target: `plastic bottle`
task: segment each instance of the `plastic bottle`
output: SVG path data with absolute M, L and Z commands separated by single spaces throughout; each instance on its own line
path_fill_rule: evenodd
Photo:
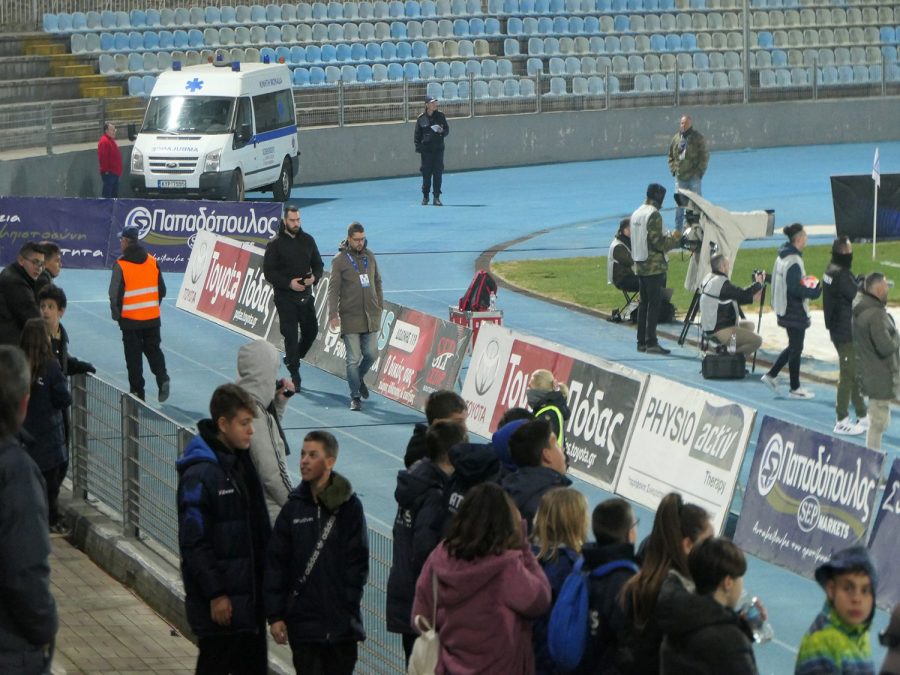
M 491 292 L 489 298 L 489 311 L 495 311 L 496 309 L 496 294 L 495 292 Z
M 731 334 L 728 346 L 728 354 L 736 354 L 736 331 Z

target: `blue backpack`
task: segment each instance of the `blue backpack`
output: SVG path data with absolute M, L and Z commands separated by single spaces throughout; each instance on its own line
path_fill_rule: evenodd
M 587 573 L 582 573 L 584 560 L 581 556 L 565 580 L 550 615 L 548 627 L 547 642 L 552 661 L 559 670 L 566 672 L 576 669 L 583 658 L 587 645 L 589 634 L 589 595 L 588 578 L 601 578 L 618 569 L 627 569 L 637 573 L 639 567 L 633 562 L 625 559 L 612 561 L 598 567 Z

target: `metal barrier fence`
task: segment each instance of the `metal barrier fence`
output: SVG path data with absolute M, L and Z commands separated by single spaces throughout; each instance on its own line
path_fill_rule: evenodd
M 73 494 L 78 498 L 96 500 L 121 521 L 125 536 L 151 540 L 178 557 L 177 519 L 177 475 L 175 462 L 196 432 L 178 424 L 129 394 L 90 374 L 72 377 L 72 470 Z M 392 538 L 388 535 L 369 526 L 370 570 L 361 608 L 368 639 L 360 646 L 357 673 L 404 673 L 404 657 L 399 636 L 386 632 L 384 611 L 388 576 L 392 558 Z

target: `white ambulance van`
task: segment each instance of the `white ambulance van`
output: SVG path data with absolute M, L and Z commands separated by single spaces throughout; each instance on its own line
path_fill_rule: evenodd
M 132 149 L 130 178 L 132 190 L 138 197 L 197 197 L 238 201 L 250 190 L 272 191 L 276 201 L 286 201 L 299 168 L 299 142 L 290 70 L 284 64 L 221 62 L 181 68 L 179 62 L 159 76 L 151 94 L 143 124 Z

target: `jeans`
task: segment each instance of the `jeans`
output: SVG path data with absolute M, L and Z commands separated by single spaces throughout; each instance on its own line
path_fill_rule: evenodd
M 699 195 L 702 195 L 701 188 L 702 177 L 695 177 L 687 179 L 676 179 L 675 184 L 677 188 L 681 188 L 693 191 Z M 676 229 L 683 229 L 684 217 L 684 208 L 677 207 L 675 213 L 675 225 Z
M 350 390 L 351 398 L 360 398 L 360 384 L 378 356 L 377 345 L 377 332 L 369 332 L 367 333 L 357 333 L 341 334 L 346 350 L 346 367 L 347 379 Z
M 887 399 L 869 399 L 869 418 L 870 424 L 866 439 L 866 444 L 868 448 L 876 450 L 881 449 L 881 443 L 883 435 L 890 425 L 891 417 L 891 401 Z
M 278 314 L 281 334 L 284 338 L 285 362 L 289 370 L 298 368 L 300 361 L 307 353 L 314 342 L 318 332 L 318 323 L 312 298 L 308 297 L 305 301 L 301 302 L 296 298 L 287 296 L 275 296 L 275 304 Z
M 420 153 L 421 157 L 420 171 L 423 179 L 422 188 L 423 195 L 427 197 L 432 187 L 433 180 L 433 193 L 435 197 L 439 197 L 441 193 L 442 181 L 442 176 L 444 168 L 443 160 L 444 152 L 442 148 L 440 151 L 428 152 L 424 151 Z
M 640 302 L 638 310 L 637 342 L 639 346 L 651 347 L 658 344 L 656 330 L 662 298 L 662 292 L 666 282 L 666 273 L 639 277 L 640 289 Z
M 145 381 L 143 375 L 143 356 L 146 355 L 151 371 L 155 375 L 158 386 L 168 380 L 164 355 L 161 349 L 161 338 L 159 325 L 150 328 L 122 329 L 122 336 L 130 390 L 134 394 L 143 400 L 145 392 Z
M 770 377 L 775 378 L 786 363 L 788 365 L 790 378 L 790 388 L 792 391 L 800 388 L 800 365 L 805 336 L 805 328 L 786 328 L 789 342 L 787 347 L 780 354 L 768 373 Z
M 119 177 L 111 173 L 101 173 L 102 185 L 102 198 L 118 198 L 118 191 Z
M 867 408 L 865 400 L 861 393 L 859 383 L 856 377 L 855 353 L 853 343 L 835 344 L 839 359 L 839 380 L 835 408 L 838 421 L 845 419 L 849 416 L 849 404 L 851 400 L 858 418 L 867 417 Z
M 245 633 L 237 633 L 199 638 L 199 650 L 195 673 L 199 675 L 264 675 L 268 672 L 267 651 L 267 642 L 265 624 L 260 624 L 257 634 Z

